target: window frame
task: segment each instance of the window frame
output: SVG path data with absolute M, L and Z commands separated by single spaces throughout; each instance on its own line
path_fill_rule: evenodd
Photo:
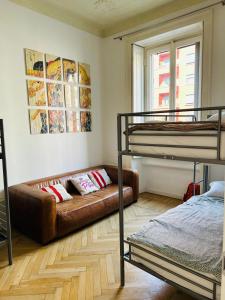
M 152 100 L 151 102 L 153 92 L 152 83 L 152 65 L 151 60 L 153 55 L 160 52 L 169 51 L 171 59 L 170 60 L 170 92 L 169 109 L 175 109 L 176 99 L 176 49 L 189 46 L 196 44 L 199 44 L 198 69 L 195 71 L 198 73 L 198 77 L 195 78 L 195 88 L 197 88 L 197 92 L 195 94 L 194 107 L 200 107 L 202 103 L 202 92 L 201 94 L 202 85 L 202 35 L 192 37 L 184 38 L 177 40 L 171 40 L 170 42 L 164 43 L 160 45 L 152 45 L 149 47 L 145 47 L 144 55 L 145 69 L 144 67 L 145 76 L 144 74 L 145 79 L 144 90 L 145 88 L 144 95 L 144 107 L 146 111 L 152 110 L 151 106 Z

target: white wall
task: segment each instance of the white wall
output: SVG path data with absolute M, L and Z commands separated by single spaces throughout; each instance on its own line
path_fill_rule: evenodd
M 219 7 L 214 10 L 213 36 L 213 49 L 212 80 L 212 105 L 225 105 L 225 58 L 224 60 L 225 46 L 224 32 L 225 24 L 225 7 Z M 211 166 L 210 179 L 212 180 L 224 180 L 224 166 Z
M 130 111 L 131 107 L 129 95 L 129 88 L 128 67 L 126 64 L 127 60 L 126 59 L 127 52 L 124 44 L 117 40 L 116 41 L 111 37 L 104 39 L 103 49 L 104 69 L 103 107 L 104 113 L 104 159 L 106 162 L 113 163 L 117 161 L 117 139 L 116 141 L 117 126 L 116 122 L 117 114 L 118 113 Z
M 121 112 L 127 112 L 131 111 L 131 107 L 129 95 L 129 84 L 128 75 L 124 78 L 125 74 L 129 74 L 129 67 L 126 59 L 124 59 L 127 54 L 126 49 L 126 43 L 123 41 L 115 40 L 111 37 L 104 40 L 104 49 L 105 71 L 106 71 L 104 88 L 104 125 L 105 129 L 104 138 L 104 162 L 116 162 L 116 113 Z M 183 196 L 189 182 L 192 181 L 192 171 L 188 170 L 186 164 L 184 169 L 180 168 L 176 168 L 178 162 L 172 162 L 174 168 L 168 167 L 164 168 L 161 164 L 159 167 L 154 164 L 153 166 L 147 165 L 140 158 L 132 164 L 138 169 L 143 179 L 141 186 L 142 190 L 150 191 L 164 194 L 173 195 L 179 198 Z M 214 31 L 213 48 L 212 101 L 212 105 L 225 105 L 225 58 L 224 60 L 225 46 L 224 32 L 225 24 L 225 8 L 219 7 L 214 10 L 213 33 Z M 218 179 L 223 180 L 224 176 L 224 167 L 213 167 L 211 171 L 211 180 Z
M 215 10 L 214 21 L 214 38 L 213 45 L 214 43 L 213 62 L 213 100 L 216 105 L 225 105 L 225 58 L 224 60 L 225 46 L 224 32 L 225 24 L 225 9 L 219 8 Z M 214 167 L 212 171 L 215 177 L 224 180 L 225 176 L 224 167 L 219 167 L 217 173 Z M 225 270 L 223 273 L 222 283 L 221 300 L 225 300 Z M 224 253 L 225 251 L 225 221 L 224 223 Z
M 0 115 L 5 121 L 7 155 L 8 163 L 9 183 L 13 184 L 18 182 L 80 168 L 104 162 L 111 163 L 117 163 L 116 130 L 116 113 L 131 111 L 129 79 L 130 75 L 126 57 L 127 53 L 125 43 L 111 38 L 101 39 L 52 19 L 11 3 L 6 0 L 1 0 L 0 19 L 0 32 L 1 36 L 0 51 L 0 82 L 1 86 L 0 93 Z M 27 105 L 23 48 L 30 48 L 90 63 L 92 75 L 93 117 L 93 133 L 88 133 L 49 135 L 30 135 Z M 143 178 L 141 189 L 156 192 L 160 192 L 182 197 L 187 184 L 192 178 L 192 172 L 187 170 L 166 168 L 143 164 L 143 160 L 136 160 L 133 165 L 138 168 Z M 214 25 L 213 70 L 213 104 L 225 104 L 225 63 L 224 57 L 225 42 L 221 28 L 224 28 L 225 10 L 219 8 L 215 10 Z M 223 179 L 223 168 L 213 168 L 211 175 L 212 179 Z M 179 172 L 179 185 L 175 184 L 167 179 L 177 178 Z
M 43 177 L 102 163 L 102 105 L 101 101 L 102 67 L 101 53 L 102 49 L 102 39 L 88 33 L 83 32 L 65 24 L 22 7 L 11 3 L 6 0 L 1 0 L 0 9 L 0 117 L 4 118 L 8 169 L 9 185 L 32 179 Z M 30 135 L 29 128 L 24 60 L 23 48 L 28 48 L 37 50 L 67 58 L 89 63 L 91 65 L 92 87 L 92 100 L 93 132 L 89 133 L 63 134 Z

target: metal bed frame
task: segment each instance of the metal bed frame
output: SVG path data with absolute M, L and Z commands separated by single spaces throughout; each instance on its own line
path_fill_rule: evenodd
M 124 265 L 126 261 L 137 267 L 184 291 L 198 299 L 202 300 L 211 299 L 216 300 L 217 288 L 222 285 L 220 282 L 175 262 L 173 260 L 163 257 L 148 250 L 125 239 L 124 238 L 124 217 L 123 186 L 123 171 L 122 167 L 123 161 L 123 156 L 133 156 L 157 158 L 184 161 L 194 162 L 194 183 L 196 179 L 195 173 L 197 164 L 201 163 L 206 164 L 214 164 L 225 165 L 225 160 L 222 160 L 220 156 L 221 138 L 222 128 L 221 130 L 222 116 L 222 111 L 225 111 L 225 106 L 220 106 L 216 107 L 211 107 L 171 110 L 156 111 L 132 113 L 123 113 L 117 115 L 117 126 L 118 160 L 118 175 L 119 197 L 119 212 L 120 256 L 120 282 L 121 286 L 125 286 L 125 272 Z M 135 145 L 150 147 L 162 147 L 202 149 L 203 150 L 208 149 L 216 151 L 216 159 L 182 157 L 169 155 L 157 155 L 145 153 L 140 154 L 131 150 L 130 146 L 134 145 L 134 143 L 130 143 L 129 138 L 131 135 L 148 136 L 202 136 L 200 137 L 208 136 L 215 137 L 217 142 L 215 147 L 208 146 L 172 145 L 161 144 L 135 143 Z M 152 133 L 147 132 L 139 133 L 129 133 L 129 128 L 134 125 L 147 124 L 135 122 L 135 119 L 141 118 L 144 122 L 146 118 L 157 117 L 165 117 L 166 120 L 176 117 L 176 113 L 192 113 L 192 115 L 183 115 L 183 117 L 191 117 L 194 122 L 201 118 L 203 113 L 207 113 L 207 112 L 211 114 L 217 112 L 218 114 L 218 119 L 217 123 L 218 127 L 213 133 L 204 133 L 204 130 L 200 133 L 194 134 L 191 132 L 172 132 L 170 133 L 161 131 Z M 153 255 L 170 264 L 206 280 L 213 285 L 212 290 L 206 287 L 185 277 L 181 279 L 196 286 L 211 294 L 211 298 L 208 298 L 189 289 L 163 276 L 142 264 L 133 260 L 132 256 L 138 256 L 132 251 L 132 247 L 134 247 L 145 252 L 148 252 Z M 204 191 L 207 188 L 208 166 L 204 166 L 204 173 L 203 186 Z M 154 261 L 149 261 L 144 257 L 137 255 L 142 259 L 154 265 L 157 265 Z M 167 269 L 165 270 L 170 273 L 179 277 L 182 276 L 173 271 Z M 125 254 L 124 249 L 125 242 L 129 247 L 129 251 Z M 161 268 L 165 268 L 163 267 L 158 265 Z
M 4 183 L 4 200 L 6 201 L 0 201 L 0 246 L 1 246 L 7 243 L 8 251 L 8 259 L 9 265 L 12 265 L 13 258 L 12 255 L 12 250 L 11 229 L 10 215 L 9 200 L 8 184 L 7 175 L 7 167 L 6 160 L 5 145 L 4 132 L 3 121 L 4 120 L 0 119 L 0 160 L 2 160 L 3 181 Z

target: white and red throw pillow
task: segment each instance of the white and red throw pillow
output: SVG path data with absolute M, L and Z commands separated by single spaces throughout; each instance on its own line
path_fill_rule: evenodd
M 111 179 L 110 178 L 105 170 L 106 169 L 101 169 L 97 170 L 94 170 L 88 173 L 88 174 L 90 178 L 97 188 L 101 189 L 112 183 Z
M 91 180 L 87 174 L 83 174 L 74 177 L 70 179 L 71 182 L 75 187 L 81 195 L 85 195 L 99 190 Z
M 41 188 L 42 191 L 47 192 L 55 196 L 56 202 L 57 203 L 63 202 L 64 201 L 69 200 L 73 198 L 65 189 L 61 184 L 54 184 L 56 185 L 51 185 L 44 187 Z

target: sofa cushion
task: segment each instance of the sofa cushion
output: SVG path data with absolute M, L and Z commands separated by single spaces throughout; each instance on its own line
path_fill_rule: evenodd
M 87 174 L 81 174 L 83 175 L 78 175 L 74 177 L 73 176 L 70 180 L 72 183 L 82 196 L 83 196 L 90 193 L 95 192 L 99 190 L 91 180 Z
M 58 237 L 66 234 L 93 222 L 117 210 L 119 206 L 118 195 L 118 184 L 112 184 L 94 193 L 89 194 L 84 196 L 78 195 L 74 195 L 73 199 L 56 205 L 57 215 L 57 229 Z M 133 192 L 132 188 L 128 186 L 123 186 L 124 200 L 124 204 L 127 205 L 133 202 Z
M 107 173 L 105 170 L 106 169 L 101 169 L 97 170 L 94 170 L 88 173 L 88 175 L 92 181 L 98 189 L 103 188 L 112 183 L 112 182 Z
M 55 197 L 56 203 L 62 202 L 67 200 L 71 200 L 72 198 L 72 197 L 61 184 L 56 184 L 54 185 L 50 185 L 46 187 L 42 187 L 41 190 L 45 192 L 49 193 Z

